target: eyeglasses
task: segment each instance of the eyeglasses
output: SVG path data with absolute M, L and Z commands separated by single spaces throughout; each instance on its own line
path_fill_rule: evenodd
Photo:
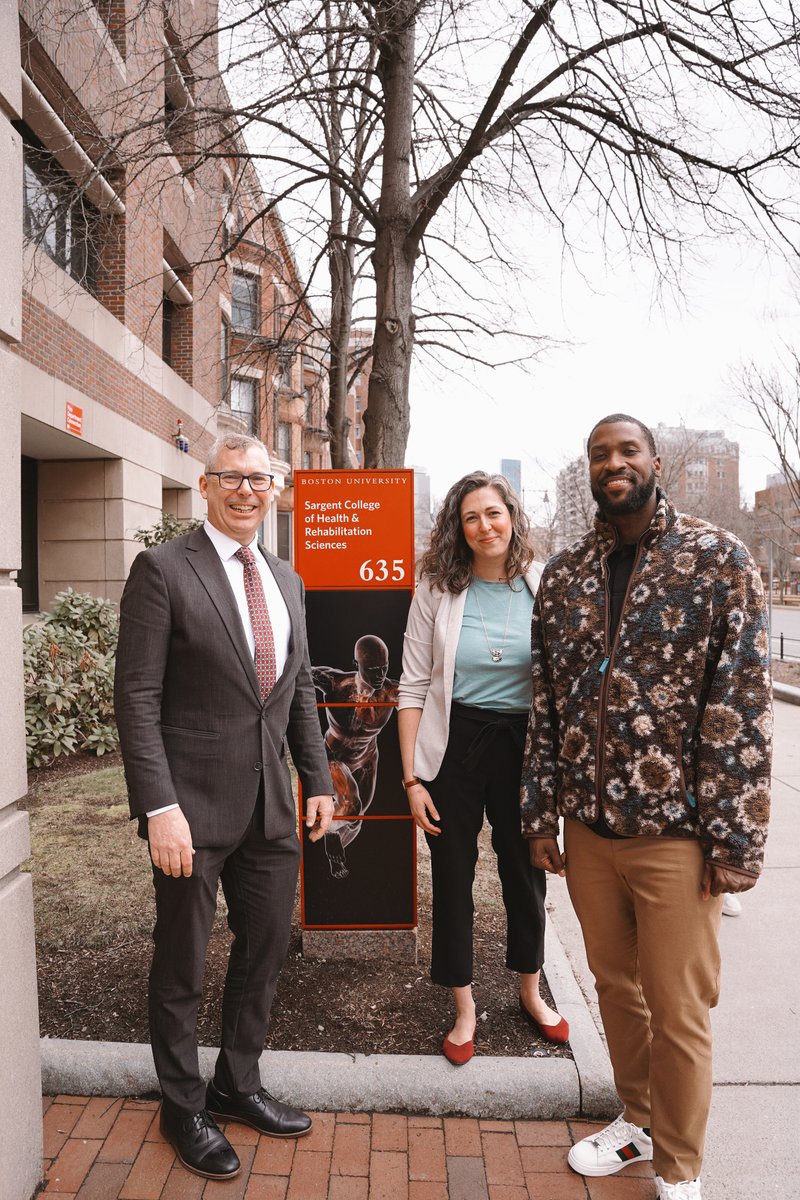
M 240 489 L 245 479 L 249 484 L 250 488 L 255 492 L 263 492 L 268 491 L 273 487 L 275 476 L 267 473 L 254 473 L 249 475 L 228 471 L 206 471 L 206 475 L 217 476 L 221 487 L 225 490 L 234 491 Z

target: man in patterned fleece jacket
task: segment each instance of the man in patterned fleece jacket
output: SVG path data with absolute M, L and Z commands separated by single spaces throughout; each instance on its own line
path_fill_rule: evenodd
M 593 973 L 623 1114 L 601 1133 L 577 1143 L 569 1153 L 570 1166 L 585 1176 L 611 1175 L 634 1161 L 653 1158 L 659 1197 L 669 1200 L 699 1200 L 701 1160 L 712 1089 L 710 1010 L 718 1001 L 721 894 L 751 889 L 761 870 L 769 810 L 772 720 L 768 625 L 760 574 L 748 551 L 734 535 L 676 511 L 657 484 L 660 466 L 652 433 L 635 418 L 615 413 L 594 426 L 588 444 L 590 482 L 599 509 L 593 530 L 547 562 L 534 609 L 532 632 L 533 700 L 522 780 L 522 823 L 534 866 L 566 876 Z M 564 818 L 564 854 L 557 841 L 559 816 Z

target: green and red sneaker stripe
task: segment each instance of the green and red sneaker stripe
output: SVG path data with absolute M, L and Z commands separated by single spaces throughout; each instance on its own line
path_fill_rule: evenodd
M 631 1142 L 617 1150 L 617 1156 L 624 1161 L 630 1161 L 641 1156 L 641 1151 L 635 1143 Z

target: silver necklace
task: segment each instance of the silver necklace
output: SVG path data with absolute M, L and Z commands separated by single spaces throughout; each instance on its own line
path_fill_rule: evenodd
M 487 647 L 489 651 L 492 663 L 500 663 L 503 657 L 503 653 L 506 643 L 510 616 L 510 612 L 514 589 L 509 585 L 509 598 L 502 643 L 498 646 L 494 647 L 491 645 L 487 630 L 478 595 L 478 590 L 476 586 L 473 590 L 473 593 L 478 610 L 482 626 Z

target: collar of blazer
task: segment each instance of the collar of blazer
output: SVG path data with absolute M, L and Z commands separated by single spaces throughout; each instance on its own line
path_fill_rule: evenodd
M 198 577 L 219 615 L 259 702 L 260 692 L 254 662 L 248 646 L 237 605 L 224 568 L 216 549 L 202 528 L 188 535 L 186 542 L 186 560 Z M 297 645 L 296 631 L 298 621 L 302 621 L 301 592 L 295 581 L 295 575 L 290 566 L 270 553 L 259 542 L 259 547 L 270 567 L 288 610 L 292 633 L 287 664 L 267 702 L 271 701 L 287 682 L 291 674 L 289 667 Z

